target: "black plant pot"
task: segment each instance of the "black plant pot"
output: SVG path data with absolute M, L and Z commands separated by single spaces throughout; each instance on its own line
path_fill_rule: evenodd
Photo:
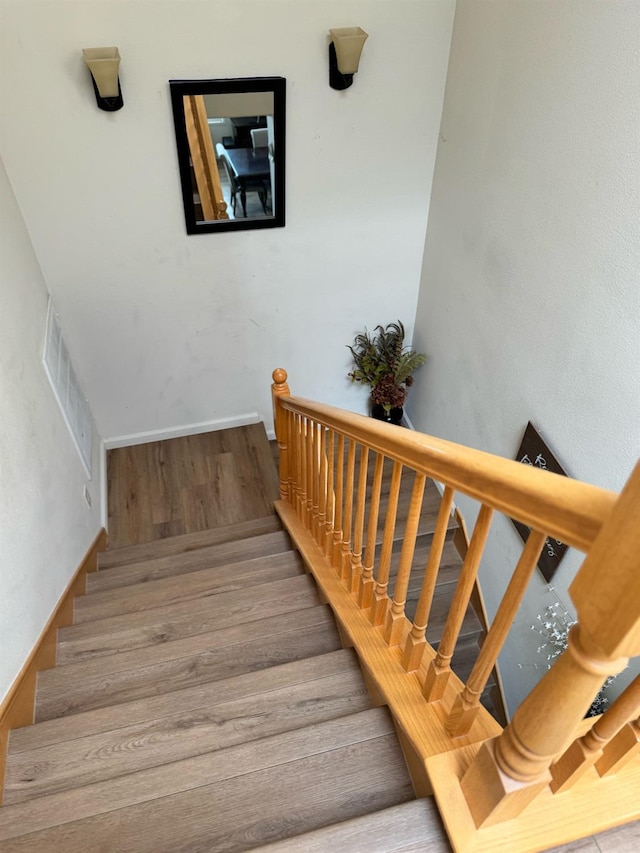
M 373 403 L 371 407 L 371 415 L 373 418 L 388 422 L 397 425 L 401 423 L 403 415 L 403 407 L 397 407 L 391 408 L 389 412 L 386 411 L 383 405 L 379 404 Z

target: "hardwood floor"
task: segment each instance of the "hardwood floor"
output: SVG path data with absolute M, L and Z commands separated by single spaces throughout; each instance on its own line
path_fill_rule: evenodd
M 239 430 L 223 430 L 110 450 L 107 458 L 108 482 L 109 548 L 112 549 L 210 529 L 273 515 L 273 502 L 278 496 L 278 481 L 272 453 L 264 439 L 264 425 L 254 424 Z

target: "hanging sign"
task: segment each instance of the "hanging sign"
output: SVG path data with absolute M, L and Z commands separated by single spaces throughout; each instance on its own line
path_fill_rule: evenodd
M 516 459 L 518 462 L 566 476 L 566 473 L 530 421 L 527 425 Z M 547 537 L 539 560 L 537 565 L 547 582 L 550 582 L 568 548 L 566 544 L 551 537 Z M 525 543 L 531 529 L 526 525 L 512 519 L 514 526 Z

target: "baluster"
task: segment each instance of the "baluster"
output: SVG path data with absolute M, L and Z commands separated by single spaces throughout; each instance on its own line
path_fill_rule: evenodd
M 636 717 L 640 708 L 640 676 L 638 676 L 612 704 L 608 710 L 595 721 L 590 731 L 580 738 L 576 739 L 556 762 L 551 767 L 552 780 L 550 784 L 551 789 L 556 793 L 569 789 L 586 771 L 603 757 L 605 748 L 625 728 L 633 735 L 632 729 L 628 729 L 627 724 Z M 601 770 L 606 767 L 608 772 L 612 764 L 611 760 L 615 754 L 621 758 L 617 744 L 609 753 L 608 757 L 598 768 L 600 775 L 604 775 Z M 617 757 L 612 763 L 618 765 Z M 623 739 L 629 735 L 625 732 Z
M 338 434 L 335 463 L 335 496 L 334 500 L 335 516 L 333 534 L 333 546 L 331 556 L 332 565 L 339 570 L 340 564 L 342 534 L 344 470 L 344 435 Z
M 416 473 L 410 503 L 399 564 L 392 605 L 388 613 L 384 634 L 386 642 L 391 646 L 396 645 L 400 642 L 405 622 L 404 610 L 415 548 L 415 542 L 422 509 L 422 503 L 426 478 L 424 474 Z
M 630 656 L 640 655 L 640 574 L 637 570 L 637 555 L 640 551 L 640 526 L 637 521 L 640 498 L 640 463 L 635 469 L 602 527 L 569 590 L 578 615 L 578 623 L 569 632 L 567 648 L 516 711 L 511 722 L 499 738 L 483 744 L 461 780 L 461 788 L 477 827 L 488 826 L 515 818 L 551 781 L 549 768 L 556 755 L 560 754 L 579 725 L 606 677 L 622 671 Z
M 600 776 L 612 775 L 616 773 L 640 754 L 640 716 L 637 719 L 626 724 L 604 749 L 602 757 L 596 763 L 596 769 Z
M 433 536 L 421 591 L 411 631 L 407 639 L 403 660 L 403 667 L 408 671 L 415 671 L 420 667 L 426 645 L 426 630 L 445 542 L 453 503 L 454 491 L 451 487 L 447 486 L 444 491 Z
M 456 698 L 446 724 L 447 731 L 454 737 L 461 736 L 469 731 L 477 715 L 480 705 L 480 697 L 498 657 L 536 566 L 547 535 L 539 531 L 531 530 L 520 558 L 499 607 L 492 625 L 484 641 L 478 657 L 463 691 Z
M 344 492 L 343 535 L 342 534 L 340 565 L 339 570 L 341 578 L 348 581 L 351 561 L 351 536 L 353 512 L 354 481 L 356 446 L 356 442 L 350 439 L 347 454 L 347 463 L 346 480 Z
M 327 499 L 327 470 L 326 441 L 327 431 L 324 426 L 318 424 L 319 435 L 318 440 L 319 466 L 319 488 L 318 511 L 318 517 L 316 541 L 321 548 L 324 548 L 326 531 Z
M 288 451 L 288 467 L 287 498 L 292 507 L 294 504 L 294 489 L 295 477 L 294 473 L 295 467 L 295 443 L 294 420 L 294 413 L 286 411 L 286 428 Z
M 370 615 L 371 622 L 375 626 L 384 625 L 389 602 L 387 591 L 396 520 L 398 502 L 402 471 L 402 464 L 394 461 L 383 539 L 378 576 L 374 589 Z
M 483 504 L 478 516 L 468 551 L 463 564 L 436 656 L 431 662 L 425 680 L 423 692 L 426 699 L 431 702 L 440 700 L 444 694 L 451 671 L 451 661 L 476 577 L 492 519 L 493 509 Z
M 325 555 L 330 559 L 332 554 L 333 544 L 333 534 L 335 526 L 335 510 L 334 477 L 335 439 L 335 434 L 333 430 L 329 428 L 327 441 L 328 445 L 327 472 L 327 500 L 325 534 Z
M 315 429 L 315 423 L 312 419 L 307 419 L 307 423 L 305 443 L 306 474 L 307 492 L 307 497 L 305 511 L 306 527 L 313 536 L 313 496 L 314 492 L 313 469 L 313 444 Z
M 358 491 L 356 513 L 353 537 L 353 549 L 349 581 L 349 588 L 351 592 L 358 592 L 362 573 L 362 554 L 367 481 L 369 449 L 361 444 L 360 451 L 360 463 L 358 479 Z
M 274 426 L 279 452 L 279 487 L 280 499 L 284 500 L 289 497 L 288 489 L 289 483 L 289 447 L 287 431 L 288 413 L 278 403 L 278 398 L 290 396 L 290 390 L 287 381 L 287 373 L 285 369 L 279 368 L 273 371 L 272 397 L 274 416 Z
M 370 503 L 367 531 L 367 539 L 358 599 L 359 608 L 366 609 L 371 606 L 374 586 L 373 574 L 379 514 L 379 509 L 384 463 L 384 457 L 378 453 L 376 457 Z
M 318 425 L 313 419 L 310 423 L 309 450 L 309 485 L 308 506 L 309 528 L 312 535 L 315 538 L 317 534 L 318 510 L 318 476 L 319 464 L 317 455 L 318 451 Z
M 307 443 L 306 439 L 308 424 L 307 419 L 301 416 L 300 423 L 300 466 L 299 470 L 300 480 L 300 496 L 298 513 L 303 525 L 305 521 L 307 500 L 307 464 L 306 457 Z
M 301 443 L 302 437 L 301 433 L 302 427 L 301 415 L 294 414 L 293 419 L 294 445 L 295 474 L 294 485 L 294 507 L 298 516 L 300 513 L 302 484 L 301 481 Z

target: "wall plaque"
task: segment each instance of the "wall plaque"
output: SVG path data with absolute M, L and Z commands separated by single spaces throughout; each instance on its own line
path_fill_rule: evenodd
M 533 425 L 529 422 L 526 428 L 516 459 L 520 463 L 526 464 L 566 476 L 568 476 Z M 566 544 L 556 539 L 547 537 L 537 565 L 547 582 L 550 582 L 568 548 Z M 531 529 L 526 525 L 512 519 L 514 526 L 525 543 Z

